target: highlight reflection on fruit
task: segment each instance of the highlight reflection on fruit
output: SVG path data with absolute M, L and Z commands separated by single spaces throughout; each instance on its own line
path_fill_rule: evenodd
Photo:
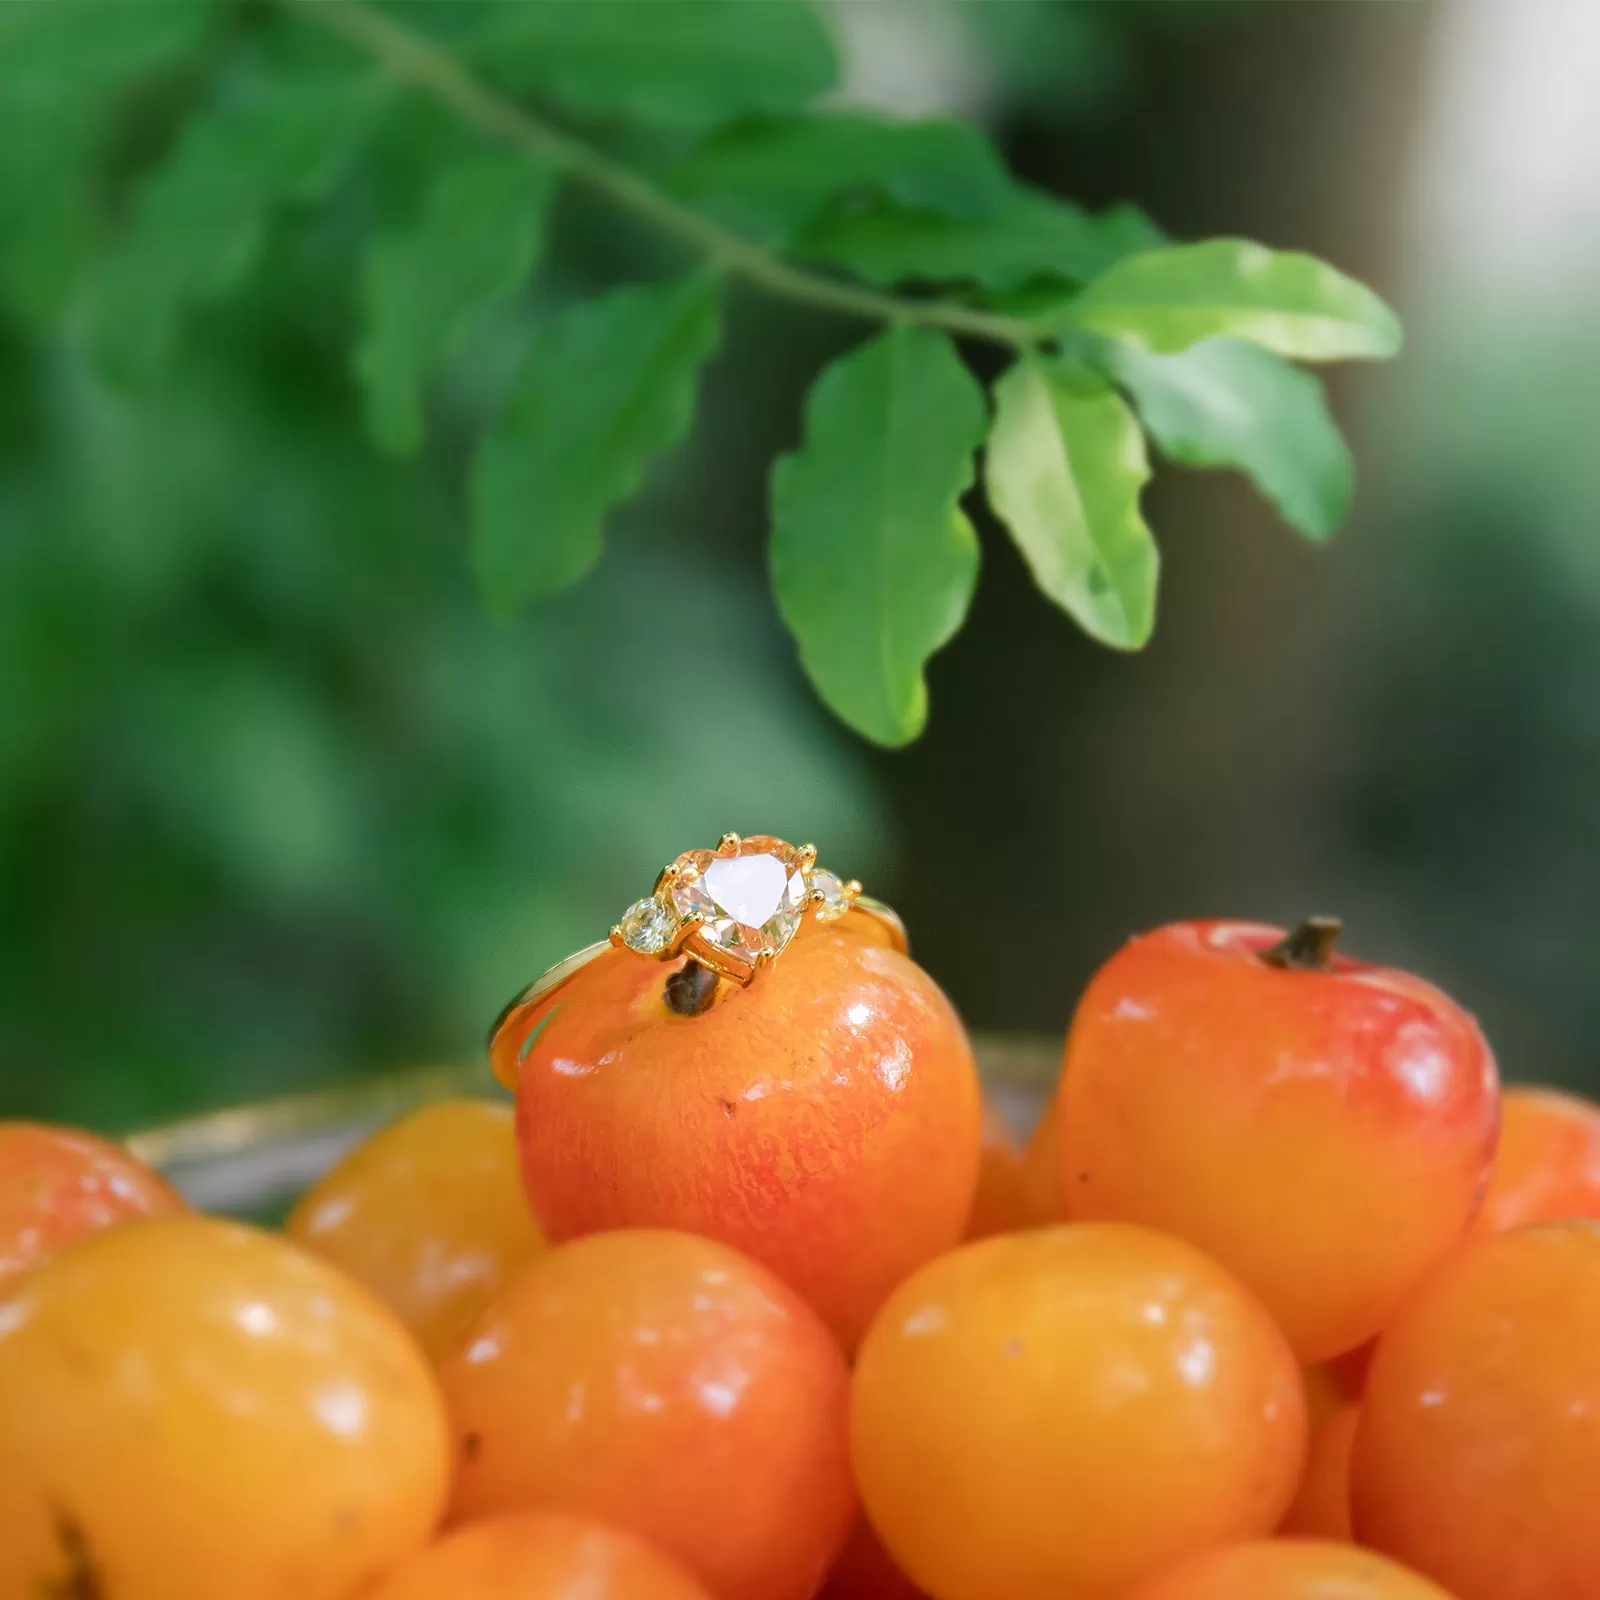
M 543 1245 L 521 1189 L 511 1108 L 481 1101 L 449 1100 L 428 1105 L 379 1131 L 346 1157 L 302 1198 L 285 1225 L 287 1234 L 366 1285 L 398 1314 L 433 1358 L 447 1354 L 521 1261 Z
M 338 1600 L 422 1545 L 443 1510 L 449 1468 L 443 1407 L 425 1359 L 393 1315 L 358 1285 L 292 1245 L 254 1229 L 193 1215 L 130 1222 L 85 1237 L 27 1275 L 0 1304 L 0 1594 L 9 1599 L 54 1594 L 154 1600 Z
M 1600 1222 L 1576 1221 L 1535 1225 L 1475 1241 L 1430 1277 L 1405 1304 L 1380 1341 L 1363 1399 L 1352 1464 L 1352 1516 L 1357 1537 L 1428 1574 L 1462 1600 L 1569 1600 L 1594 1593 L 1600 1577 L 1600 1518 L 1595 1515 L 1600 1475 Z
M 847 1346 L 855 1342 L 878 1304 L 907 1272 L 962 1237 L 979 1167 L 981 1101 L 970 1045 L 954 1011 L 931 977 L 886 943 L 871 918 L 853 912 L 837 923 L 804 922 L 780 957 L 748 989 L 723 980 L 703 1014 L 679 1015 L 666 998 L 670 972 L 623 949 L 599 955 L 503 1045 L 500 1064 L 513 1057 L 523 1174 L 535 1215 L 552 1240 L 610 1228 L 657 1227 L 697 1232 L 722 1240 L 770 1268 L 812 1303 Z
M 1276 1524 L 1294 1492 L 1306 1440 L 1301 1376 L 1286 1343 L 1261 1306 L 1218 1266 L 1181 1240 L 1116 1223 L 1034 1229 L 969 1244 L 914 1273 L 881 1308 L 860 1349 L 851 1390 L 851 1455 L 865 1509 L 891 1556 L 916 1583 L 941 1600 L 1116 1600 L 1130 1583 L 1177 1554 L 1224 1539 L 1265 1533 Z
M 182 1198 L 158 1175 L 118 1145 L 79 1130 L 22 1122 L 0 1122 L 0 1293 L 26 1269 L 79 1236 L 138 1216 L 170 1214 L 187 1210 Z
M 1244 922 L 1175 923 L 1133 940 L 1101 967 L 1079 1003 L 1067 1043 L 1059 1103 L 1062 1191 L 1071 1218 L 1130 1221 L 1170 1230 L 1214 1255 L 1262 1298 L 1306 1363 L 1327 1360 L 1380 1330 L 1406 1293 L 1464 1236 L 1494 1150 L 1498 1102 L 1495 1062 L 1472 1018 L 1444 994 L 1416 977 L 1337 954 L 1329 925 L 1309 923 L 1295 934 Z
M 853 1506 L 845 1436 L 848 1374 L 840 1347 L 814 1313 L 767 1270 L 714 1240 L 656 1230 L 603 1233 L 554 1248 L 528 1262 L 477 1320 L 465 1344 L 440 1370 L 458 1459 L 452 1516 L 456 1523 L 521 1507 L 557 1506 L 630 1529 L 672 1555 L 724 1600 L 807 1600 L 845 1541 Z

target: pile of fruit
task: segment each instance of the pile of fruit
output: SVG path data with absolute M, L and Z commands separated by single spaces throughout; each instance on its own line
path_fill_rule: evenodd
M 967 1037 L 940 989 L 865 914 L 812 920 L 749 988 L 725 981 L 677 1004 L 666 965 L 611 949 L 500 1030 L 493 1061 L 517 1106 L 452 1100 L 409 1115 L 357 1149 L 300 1201 L 281 1234 L 201 1215 L 118 1146 L 66 1129 L 0 1124 L 0 1600 L 975 1600 L 1600 1600 L 1600 1224 L 1600 1109 L 1545 1090 L 1499 1091 L 1493 1057 L 1469 1014 L 1421 979 L 1342 956 L 1327 922 L 1281 931 L 1225 921 L 1172 925 L 1131 941 L 1098 971 L 1075 1009 L 1058 1088 L 1025 1148 L 985 1108 Z

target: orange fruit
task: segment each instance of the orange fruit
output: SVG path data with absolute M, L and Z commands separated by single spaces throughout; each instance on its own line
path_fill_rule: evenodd
M 853 1504 L 846 1439 L 848 1371 L 837 1343 L 815 1313 L 769 1271 L 716 1241 L 657 1229 L 591 1235 L 532 1258 L 477 1320 L 465 1345 L 440 1368 L 459 1458 L 452 1515 L 458 1522 L 523 1507 L 559 1507 L 626 1527 L 678 1559 L 722 1600 L 807 1600 L 846 1540 Z
M 859 1353 L 852 1385 L 851 1440 L 856 1479 L 866 1512 L 896 1565 L 937 1600 L 1119 1600 L 1128 1585 L 1164 1561 L 1193 1547 L 1271 1530 L 1292 1498 L 1305 1447 L 1305 1401 L 1293 1355 L 1262 1307 L 1221 1268 L 1184 1242 L 1144 1229 L 1118 1225 L 1067 1225 L 1003 1235 L 968 1245 L 928 1264 L 896 1289 L 874 1320 Z
M 391 1313 L 356 1283 L 280 1238 L 235 1224 L 191 1215 L 136 1221 L 83 1237 L 20 1280 L 0 1303 L 0 1596 L 99 1595 L 132 1600 L 338 1600 L 424 1543 L 443 1508 L 448 1478 L 447 1432 L 441 1400 L 423 1356 Z
M 395 1311 L 433 1358 L 447 1354 L 521 1261 L 543 1245 L 521 1187 L 511 1109 L 485 1101 L 448 1099 L 408 1114 L 364 1141 L 303 1197 L 285 1224 L 288 1235 L 366 1285 Z
M 1476 1225 L 1479 1234 L 1498 1232 L 1528 1223 L 1581 1217 L 1600 1218 L 1600 1107 L 1575 1096 L 1544 1088 L 1512 1087 L 1503 1094 L 1500 1139 Z
M 1418 1289 L 1384 1333 L 1373 1361 L 1356 1434 L 1352 1468 L 1353 1524 L 1358 1538 L 1425 1573 L 1464 1600 L 1572 1600 L 1600 1593 L 1600 1521 L 1595 1496 L 1600 1482 L 1600 1223 L 1577 1221 L 1536 1225 L 1479 1240 L 1457 1254 Z
M 568 1513 L 546 1510 L 515 1513 L 460 1528 L 400 1564 L 372 1590 L 362 1592 L 362 1600 L 711 1600 L 709 1593 L 680 1566 L 629 1532 Z

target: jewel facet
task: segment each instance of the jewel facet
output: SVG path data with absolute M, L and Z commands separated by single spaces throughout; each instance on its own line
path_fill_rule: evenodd
M 695 868 L 692 878 L 675 884 L 670 897 L 681 920 L 700 923 L 693 936 L 697 941 L 742 963 L 754 965 L 761 957 L 775 955 L 786 946 L 799 924 L 809 894 L 799 850 L 771 836 L 756 836 L 742 840 L 726 852 L 701 850 L 686 853 L 674 866 Z
M 823 921 L 832 920 L 844 915 L 850 908 L 850 899 L 843 881 L 830 871 L 818 868 L 811 873 L 811 887 L 818 900 L 817 916 Z
M 623 916 L 619 924 L 620 935 L 628 948 L 645 955 L 659 955 L 670 943 L 676 928 L 675 920 L 668 909 L 653 897 L 636 901 Z

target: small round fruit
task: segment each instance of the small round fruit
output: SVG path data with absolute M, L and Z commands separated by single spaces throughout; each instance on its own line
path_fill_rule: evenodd
M 985 1101 L 982 1122 L 982 1151 L 976 1190 L 964 1235 L 966 1239 L 977 1239 L 1030 1226 L 1037 1220 L 1032 1214 L 1023 1149 L 998 1111 Z
M 178 1213 L 188 1209 L 180 1196 L 157 1174 L 121 1146 L 76 1129 L 21 1122 L 0 1122 L 0 1294 L 25 1269 L 76 1237 L 137 1217 Z
M 1057 1095 L 1052 1093 L 1024 1149 L 1023 1168 L 1028 1208 L 1035 1225 L 1065 1221 L 1066 1211 L 1062 1194 Z
M 1125 1600 L 1452 1600 L 1443 1590 L 1381 1556 L 1343 1544 L 1294 1539 L 1248 1542 L 1217 1547 L 1184 1559 L 1134 1589 Z
M 363 1591 L 363 1600 L 711 1600 L 709 1593 L 680 1566 L 629 1532 L 565 1512 L 544 1510 L 515 1513 L 458 1529 L 398 1566 L 371 1591 Z
M 786 950 L 748 989 L 723 981 L 708 1011 L 678 1016 L 663 997 L 669 970 L 622 949 L 602 954 L 570 981 L 553 1001 L 502 1032 L 497 1072 L 518 1072 L 517 1115 L 525 1184 L 536 1216 L 552 1240 L 615 1228 L 668 1227 L 715 1237 L 768 1266 L 814 1305 L 847 1346 L 853 1345 L 877 1304 L 912 1268 L 960 1239 L 970 1209 L 979 1165 L 981 1098 L 970 1046 L 950 1003 L 922 969 L 875 938 L 873 920 L 855 912 L 833 925 L 805 922 Z
M 852 1509 L 846 1436 L 848 1374 L 841 1350 L 818 1316 L 767 1270 L 716 1241 L 656 1229 L 592 1235 L 529 1260 L 477 1321 L 466 1344 L 440 1369 L 459 1457 L 453 1514 L 458 1521 L 519 1507 L 558 1506 L 624 1526 L 674 1555 L 722 1600 L 803 1600 L 813 1593 L 846 1538 Z
M 1328 924 L 1308 923 L 1287 939 L 1276 929 L 1230 921 L 1175 924 L 1131 941 L 1099 970 L 1081 1001 L 1068 1039 L 1060 1097 L 1062 1184 L 1069 1217 L 1139 1222 L 1173 1232 L 1212 1254 L 1260 1296 L 1307 1364 L 1349 1350 L 1382 1328 L 1408 1290 L 1458 1243 L 1468 1227 L 1494 1147 L 1498 1097 L 1494 1061 L 1472 1018 L 1440 991 L 1408 974 L 1328 953 Z
M 927 1265 L 898 1288 L 876 1317 L 860 1349 L 852 1388 L 851 1441 L 856 1480 L 867 1513 L 895 1562 L 937 1600 L 1118 1600 L 1129 1584 L 1177 1554 L 1218 1540 L 1264 1533 L 1276 1524 L 1294 1492 L 1305 1445 L 1305 1405 L 1300 1373 L 1284 1340 L 1257 1302 L 1219 1267 L 1184 1242 L 1141 1228 L 1110 1224 L 1046 1227 L 969 1244 Z
M 484 1101 L 448 1099 L 410 1113 L 361 1144 L 303 1197 L 286 1223 L 287 1234 L 365 1284 L 399 1315 L 435 1360 L 449 1351 L 518 1265 L 542 1244 L 521 1188 L 511 1108 Z
M 1512 1087 L 1503 1094 L 1500 1139 L 1476 1226 L 1480 1234 L 1499 1232 L 1524 1224 L 1568 1218 L 1600 1218 L 1600 1106 L 1574 1096 L 1544 1088 Z
M 1600 1256 L 1600 1223 L 1577 1221 L 1537 1225 L 1476 1241 L 1428 1278 L 1386 1330 L 1373 1361 L 1356 1436 L 1352 1469 L 1353 1522 L 1357 1538 L 1424 1572 L 1464 1600 L 1568 1600 L 1600 1594 Z
M 1352 1539 L 1350 1507 L 1350 1460 L 1359 1414 L 1359 1405 L 1345 1400 L 1313 1422 L 1304 1470 L 1296 1496 L 1279 1526 L 1279 1534 L 1349 1543 Z
M 449 1454 L 442 1406 L 426 1363 L 398 1321 L 360 1287 L 283 1240 L 230 1222 L 184 1216 L 137 1221 L 85 1237 L 24 1277 L 0 1303 L 0 1596 L 99 1595 L 132 1600 L 338 1600 L 425 1541 L 443 1506 Z

